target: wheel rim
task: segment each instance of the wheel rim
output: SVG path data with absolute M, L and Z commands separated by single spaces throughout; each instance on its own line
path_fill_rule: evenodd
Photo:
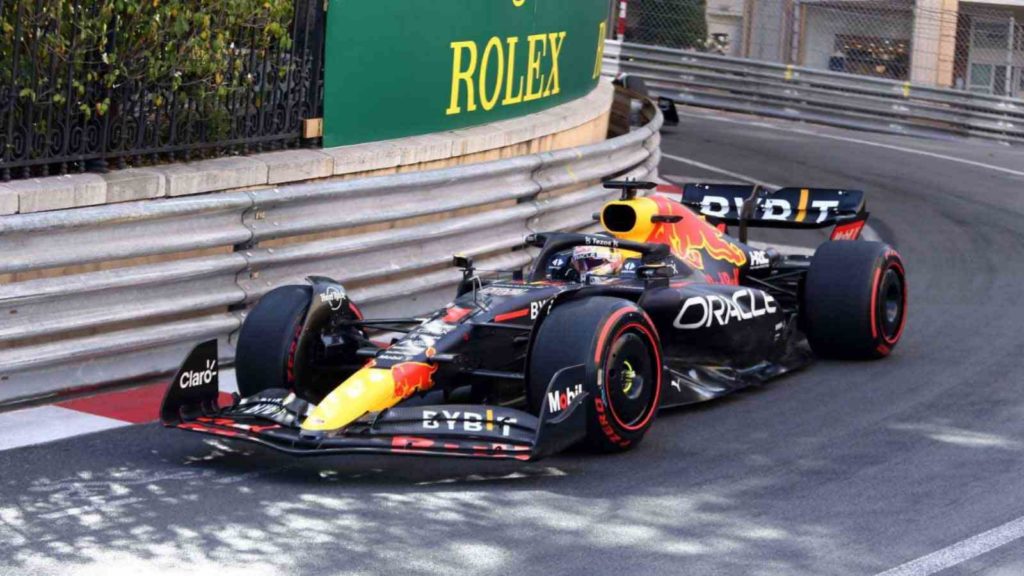
M 652 399 L 656 393 L 657 380 L 649 348 L 644 338 L 633 332 L 626 332 L 617 338 L 612 344 L 607 362 L 606 377 L 606 387 L 610 404 L 617 419 L 627 427 L 634 426 L 647 417 Z
M 903 322 L 905 310 L 905 291 L 903 278 L 895 268 L 890 267 L 885 273 L 879 287 L 879 297 L 877 314 L 881 321 L 882 332 L 886 341 L 893 342 L 898 338 Z

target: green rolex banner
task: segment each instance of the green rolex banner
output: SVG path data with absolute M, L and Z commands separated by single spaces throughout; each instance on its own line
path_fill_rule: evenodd
M 455 129 L 533 113 L 583 96 L 595 87 L 599 77 L 609 2 L 605 0 L 331 0 L 329 4 L 324 82 L 324 146 L 329 147 Z

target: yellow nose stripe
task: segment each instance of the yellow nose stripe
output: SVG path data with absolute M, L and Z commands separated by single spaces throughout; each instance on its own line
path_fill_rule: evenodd
M 390 369 L 363 368 L 339 386 L 320 402 L 301 425 L 304 431 L 329 431 L 341 429 L 368 413 L 384 410 L 397 404 L 402 398 L 395 396 L 395 383 Z

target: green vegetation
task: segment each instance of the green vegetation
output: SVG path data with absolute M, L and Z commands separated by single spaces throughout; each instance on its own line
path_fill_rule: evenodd
M 221 107 L 234 91 L 251 91 L 254 83 L 266 85 L 270 80 L 252 72 L 270 54 L 288 51 L 294 6 L 291 0 L 70 0 L 10 0 L 0 3 L 0 86 L 14 86 L 15 116 L 26 116 L 36 134 L 47 134 L 47 122 L 56 123 L 58 114 L 68 123 L 119 113 L 156 116 L 172 102 L 176 107 L 185 102 L 193 114 Z M 267 74 L 287 74 L 288 67 L 274 55 Z M 214 114 L 208 130 L 225 131 Z

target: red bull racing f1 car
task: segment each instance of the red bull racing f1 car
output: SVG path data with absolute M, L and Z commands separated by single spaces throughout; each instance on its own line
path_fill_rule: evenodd
M 660 409 L 709 400 L 807 366 L 814 357 L 872 359 L 887 356 L 899 342 L 906 320 L 907 283 L 901 256 L 887 244 L 858 239 L 868 215 L 861 191 L 790 188 L 772 191 L 746 186 L 687 184 L 680 198 L 637 194 L 655 184 L 630 181 L 605 183 L 622 194 L 597 213 L 603 234 L 551 233 L 530 235 L 525 243 L 538 251 L 530 270 L 488 274 L 474 269 L 471 259 L 455 257 L 463 278 L 451 303 L 423 317 L 367 319 L 338 282 L 324 277 L 309 277 L 308 284 L 279 287 L 265 295 L 248 314 L 238 337 L 235 361 L 239 392 L 229 406 L 218 405 L 217 341 L 201 344 L 188 357 L 168 389 L 160 413 L 166 426 L 254 442 L 294 455 L 376 453 L 457 456 L 533 460 L 582 442 L 602 452 L 627 450 L 640 443 Z M 754 248 L 745 242 L 750 227 L 833 228 L 832 235 L 810 258 Z M 379 334 L 399 334 L 381 344 Z

